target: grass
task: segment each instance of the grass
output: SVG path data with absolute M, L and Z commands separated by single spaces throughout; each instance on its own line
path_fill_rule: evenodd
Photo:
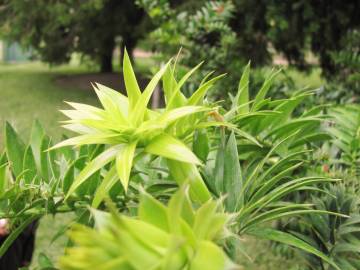
M 74 88 L 64 89 L 55 84 L 54 80 L 57 76 L 65 74 L 75 74 L 88 72 L 87 67 L 71 66 L 63 66 L 55 68 L 50 68 L 46 65 L 39 63 L 25 63 L 27 64 L 0 65 L 0 149 L 3 138 L 4 121 L 8 121 L 14 126 L 24 139 L 28 138 L 32 123 L 35 119 L 39 119 L 49 134 L 58 140 L 62 131 L 59 127 L 58 121 L 64 117 L 57 111 L 67 106 L 62 102 L 66 100 L 91 104 L 97 104 L 95 96 L 90 89 L 90 83 L 88 92 Z M 36 248 L 32 267 L 37 264 L 37 254 L 44 253 L 53 260 L 62 254 L 67 241 L 66 237 L 62 236 L 53 243 L 51 241 L 54 236 L 72 219 L 72 215 L 63 215 L 54 217 L 48 216 L 41 220 L 36 239 Z M 320 79 L 319 74 L 316 70 L 309 75 L 290 70 L 289 75 L 294 78 L 295 82 L 301 85 L 306 81 L 309 86 L 318 87 L 323 83 Z M 254 262 L 245 264 L 246 269 L 270 269 L 268 268 L 260 268 L 266 265 L 264 253 L 268 253 L 268 247 L 260 243 L 260 246 L 253 244 L 248 245 L 256 248 L 250 253 L 260 255 Z M 149 71 L 148 67 L 152 61 L 148 60 L 143 62 L 138 66 L 138 70 L 143 74 Z M 288 266 L 283 266 L 280 259 L 279 265 L 276 265 L 276 269 L 289 269 Z M 262 253 L 258 251 L 262 249 Z
M 60 131 L 58 121 L 63 120 L 62 115 L 58 110 L 66 107 L 63 101 L 70 101 L 91 104 L 98 103 L 89 83 L 89 92 L 73 88 L 67 89 L 62 89 L 54 83 L 54 77 L 65 74 L 68 75 L 89 72 L 88 68 L 75 65 L 70 65 L 51 68 L 44 64 L 38 63 L 28 63 L 23 64 L 0 65 L 0 91 L 1 95 L 0 102 L 0 147 L 3 140 L 3 130 L 5 121 L 10 122 L 24 138 L 28 138 L 29 133 L 33 120 L 38 119 L 43 125 L 49 134 L 55 139 L 59 138 Z M 143 74 L 149 73 L 148 65 L 153 62 L 149 59 L 145 59 L 137 64 L 137 71 Z M 116 66 L 116 73 L 121 69 Z
M 85 70 L 73 67 L 62 67 L 54 69 L 50 69 L 45 65 L 38 63 L 30 63 L 32 64 L 10 65 L 12 66 L 0 65 L 0 89 L 1 93 L 0 106 L 0 141 L 3 141 L 3 132 L 4 122 L 8 121 L 16 128 L 23 138 L 27 138 L 33 121 L 39 119 L 51 136 L 58 137 L 59 131 L 59 126 L 58 121 L 63 119 L 58 110 L 65 107 L 63 101 L 68 100 L 87 103 L 92 103 L 97 102 L 92 91 L 87 92 L 76 89 L 62 89 L 55 85 L 53 81 L 55 76 L 65 73 L 75 73 L 84 72 Z

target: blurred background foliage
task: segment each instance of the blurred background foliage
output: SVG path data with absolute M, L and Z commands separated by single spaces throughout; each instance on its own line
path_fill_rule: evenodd
M 275 63 L 286 63 L 300 70 L 308 71 L 315 66 L 320 66 L 322 75 L 330 82 L 341 82 L 341 87 L 347 93 L 359 87 L 359 72 L 360 20 L 357 12 L 360 7 L 359 1 L 308 1 L 304 0 L 288 1 L 270 0 L 197 1 L 189 0 L 130 0 L 118 1 L 114 0 L 66 1 L 38 1 L 2 0 L 0 4 L 0 32 L 3 38 L 18 41 L 24 46 L 34 49 L 34 56 L 51 64 L 67 63 L 74 52 L 80 53 L 84 61 L 92 61 L 99 66 L 99 71 L 108 72 L 113 70 L 114 48 L 119 47 L 121 52 L 126 44 L 130 54 L 137 45 L 142 44 L 145 48 L 162 55 L 159 59 L 166 59 L 177 54 L 181 46 L 181 64 L 188 68 L 206 59 L 203 72 L 212 71 L 227 73 L 230 78 L 235 79 L 244 65 L 250 60 L 253 67 L 262 67 Z M 235 89 L 221 89 L 220 95 L 227 97 L 227 92 Z

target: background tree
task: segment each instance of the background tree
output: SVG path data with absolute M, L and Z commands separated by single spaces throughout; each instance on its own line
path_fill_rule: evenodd
M 345 49 L 349 52 L 358 54 L 360 41 L 356 36 L 360 29 L 360 17 L 357 13 L 360 7 L 360 2 L 355 0 L 345 1 L 340 0 L 326 1 L 294 0 L 296 1 L 267 0 L 199 1 L 197 8 L 192 5 L 190 0 L 177 1 L 165 0 L 141 0 L 140 2 L 152 18 L 166 18 L 160 26 L 163 37 L 174 37 L 176 33 L 181 34 L 183 38 L 178 41 L 186 48 L 192 40 L 195 45 L 189 58 L 196 62 L 195 57 L 199 54 L 196 45 L 217 48 L 215 57 L 226 51 L 233 63 L 234 56 L 245 61 L 251 60 L 253 65 L 262 66 L 271 63 L 273 52 L 283 55 L 289 63 L 301 69 L 305 69 L 310 65 L 306 56 L 311 53 L 317 58 L 324 74 L 328 77 L 341 72 L 338 61 L 334 58 L 334 54 Z M 221 35 L 229 36 L 229 33 L 236 35 L 231 47 L 221 42 L 215 43 L 213 37 L 218 36 L 217 40 L 221 40 Z M 214 22 L 222 28 L 214 29 Z M 206 27 L 195 27 L 195 32 L 193 25 L 198 25 Z M 168 14 L 179 14 L 183 14 L 176 16 Z M 225 12 L 230 10 L 230 14 Z M 198 7 L 201 2 L 202 6 Z
M 360 5 L 360 1 L 343 1 L 339 0 L 331 1 L 285 1 L 273 0 L 271 5 L 268 6 L 266 16 L 267 23 L 270 27 L 267 36 L 277 51 L 282 52 L 290 62 L 302 68 L 306 62 L 305 56 L 309 50 L 318 58 L 321 68 L 328 77 L 342 71 L 338 69 L 337 63 L 333 57 L 333 53 L 341 51 L 350 46 L 353 51 L 359 50 L 360 38 L 355 42 L 350 43 L 350 38 L 360 30 L 360 19 L 358 12 Z
M 119 37 L 122 48 L 125 43 L 130 54 L 140 38 L 144 35 L 144 28 L 149 26 L 146 15 L 132 0 L 125 0 L 119 1 L 115 0 L 65 1 L 54 0 L 50 1 L 39 1 L 5 0 L 0 0 L 0 19 L 2 36 L 11 40 L 19 41 L 24 46 L 32 47 L 39 55 L 41 59 L 52 64 L 57 64 L 69 61 L 73 51 L 89 57 L 99 63 L 101 72 L 112 72 L 112 66 L 113 52 Z

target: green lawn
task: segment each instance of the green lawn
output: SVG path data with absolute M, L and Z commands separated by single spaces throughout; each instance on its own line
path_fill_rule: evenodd
M 44 65 L 39 63 L 30 63 L 32 64 L 10 65 L 0 65 L 0 132 L 0 141 L 2 141 L 3 129 L 3 125 L 5 121 L 10 122 L 19 132 L 26 139 L 33 121 L 38 118 L 51 135 L 58 137 L 60 131 L 58 121 L 62 119 L 62 115 L 57 110 L 67 107 L 62 101 L 67 100 L 89 103 L 94 103 L 96 100 L 89 83 L 89 92 L 75 89 L 62 89 L 53 83 L 55 76 L 61 74 L 78 73 L 86 70 L 69 66 L 51 69 Z

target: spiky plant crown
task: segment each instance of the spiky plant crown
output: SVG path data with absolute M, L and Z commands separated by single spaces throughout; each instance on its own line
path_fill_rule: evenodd
M 209 112 L 217 109 L 203 104 L 204 98 L 209 89 L 222 75 L 203 82 L 190 98 L 186 98 L 180 91 L 181 87 L 200 66 L 200 64 L 183 76 L 178 83 L 175 78 L 175 64 L 171 65 L 171 60 L 158 71 L 150 81 L 142 93 L 138 84 L 126 50 L 124 54 L 123 71 L 127 97 L 118 92 L 100 84 L 95 84 L 94 89 L 102 105 L 103 109 L 88 105 L 68 102 L 74 109 L 61 111 L 70 119 L 64 122 L 64 127 L 81 135 L 66 140 L 58 144 L 54 148 L 72 145 L 78 146 L 86 144 L 104 144 L 110 147 L 97 157 L 78 175 L 70 189 L 66 198 L 70 195 L 85 181 L 94 173 L 105 165 L 115 160 L 116 173 L 126 192 L 128 184 L 135 157 L 144 154 L 149 154 L 162 157 L 168 160 L 177 170 L 172 172 L 173 178 L 180 183 L 190 179 L 191 192 L 193 197 L 202 202 L 207 201 L 211 196 L 195 166 L 202 164 L 186 144 L 191 140 L 194 131 L 199 128 L 204 128 L 220 124 L 209 117 Z M 166 103 L 164 108 L 153 110 L 147 108 L 152 94 L 161 79 L 163 80 L 163 87 Z
M 215 243 L 224 238 L 228 233 L 226 228 L 231 216 L 221 211 L 220 204 L 211 200 L 194 210 L 186 189 L 183 185 L 178 192 L 174 194 L 166 206 L 145 192 L 141 197 L 137 218 L 122 216 L 113 209 L 111 215 L 96 211 L 94 214 L 96 222 L 96 230 L 80 225 L 76 226 L 70 235 L 76 246 L 68 249 L 65 256 L 60 260 L 61 268 L 67 270 L 98 269 L 126 269 L 130 270 L 155 269 L 174 270 L 187 269 L 192 270 L 209 269 L 214 270 L 237 269 L 235 265 L 230 261 L 220 246 Z

